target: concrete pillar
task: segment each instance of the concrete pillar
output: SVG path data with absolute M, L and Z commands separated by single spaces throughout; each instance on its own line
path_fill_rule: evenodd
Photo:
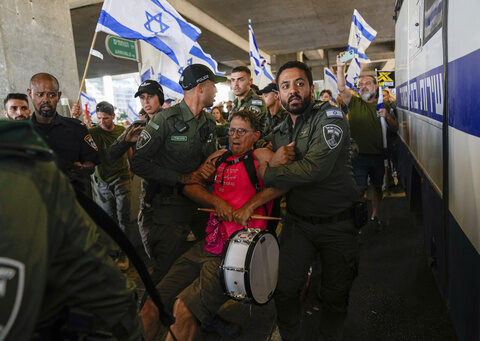
M 324 66 L 313 66 L 311 67 L 313 79 L 316 80 L 323 80 L 324 78 Z
M 289 61 L 296 61 L 298 56 L 297 53 L 291 53 L 287 54 L 275 55 L 275 62 L 274 66 L 272 63 L 272 73 L 273 71 L 276 75 L 276 71 L 284 64 Z
M 62 97 L 68 97 L 71 104 L 77 98 L 79 83 L 69 6 L 67 0 L 37 0 L 21 1 L 1 0 L 0 5 L 0 97 L 2 101 L 8 92 L 18 92 L 25 93 L 29 85 L 30 77 L 36 73 L 43 72 L 51 73 L 59 80 Z M 68 110 L 59 104 L 57 109 L 60 114 L 66 114 Z

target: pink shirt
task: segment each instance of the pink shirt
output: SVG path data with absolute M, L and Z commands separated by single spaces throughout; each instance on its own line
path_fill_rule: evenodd
M 220 164 L 216 171 L 213 194 L 218 196 L 230 204 L 235 210 L 241 207 L 247 202 L 257 193 L 251 182 L 243 162 L 240 162 L 226 167 L 226 163 Z M 212 213 L 207 224 L 206 233 L 207 233 L 205 250 L 212 253 L 217 254 L 222 253 L 224 243 L 226 242 L 232 233 L 244 227 L 233 222 L 219 222 L 216 216 Z M 267 220 L 250 219 L 248 225 L 251 228 L 265 229 L 267 225 Z M 266 213 L 263 205 L 254 210 L 254 214 L 264 215 L 268 215 L 272 208 L 272 201 L 267 204 L 268 213 Z M 239 157 L 230 156 L 226 161 L 229 161 Z M 264 183 L 259 179 L 260 188 L 264 188 Z M 256 160 L 254 160 L 255 169 L 259 168 Z

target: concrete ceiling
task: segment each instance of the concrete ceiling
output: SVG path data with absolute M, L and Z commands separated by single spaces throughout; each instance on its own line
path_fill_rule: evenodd
M 363 72 L 392 64 L 391 60 L 394 56 L 394 23 L 393 17 L 395 0 L 337 0 L 333 1 L 319 0 L 265 0 L 261 1 L 247 0 L 189 0 L 188 2 L 238 35 L 248 40 L 248 19 L 251 19 L 258 46 L 272 57 L 272 71 L 276 68 L 275 62 L 278 57 L 287 54 L 302 52 L 305 60 L 312 68 L 335 65 L 335 55 L 346 48 L 353 11 L 356 8 L 364 18 L 378 33 L 367 53 L 373 62 L 369 65 L 364 64 Z M 233 66 L 250 64 L 248 52 L 222 38 L 222 31 L 211 32 L 204 28 L 209 22 L 196 22 L 188 18 L 188 13 L 179 12 L 188 20 L 202 29 L 202 34 L 198 40 L 204 51 L 211 54 L 220 64 L 220 69 L 228 72 Z M 102 3 L 76 8 L 71 4 L 82 1 L 70 0 L 73 29 L 80 76 L 82 74 L 96 23 Z M 136 63 L 114 59 L 106 54 L 104 41 L 106 35 L 100 32 L 97 39 L 96 48 L 105 54 L 105 61 L 93 58 L 88 77 L 139 71 Z

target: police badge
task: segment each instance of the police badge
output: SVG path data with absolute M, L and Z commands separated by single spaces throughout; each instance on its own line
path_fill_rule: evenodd
M 0 340 L 3 340 L 8 333 L 16 319 L 22 301 L 25 281 L 25 267 L 23 263 L 16 260 L 4 257 L 0 257 L 0 297 L 2 309 L 0 311 Z
M 136 144 L 136 148 L 137 150 L 142 148 L 150 141 L 151 137 L 151 136 L 146 130 L 142 130 L 141 134 L 140 135 Z
M 342 139 L 343 134 L 343 130 L 338 126 L 334 124 L 328 124 L 323 127 L 323 133 L 325 141 L 330 149 L 334 149 L 335 148 L 339 145 Z

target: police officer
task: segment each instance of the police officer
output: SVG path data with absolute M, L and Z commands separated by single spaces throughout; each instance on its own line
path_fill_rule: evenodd
M 279 330 L 283 340 L 301 340 L 301 313 L 299 293 L 304 285 L 307 272 L 318 252 L 320 256 L 322 273 L 320 294 L 322 304 L 321 327 L 325 340 L 342 340 L 343 323 L 346 316 L 349 292 L 357 272 L 358 256 L 358 243 L 352 208 L 360 197 L 354 178 L 350 158 L 350 138 L 349 125 L 343 112 L 327 103 L 312 103 L 313 85 L 311 70 L 304 63 L 293 61 L 281 66 L 277 74 L 277 80 L 282 105 L 290 114 L 274 133 L 273 147 L 276 152 L 269 163 L 261 166 L 266 186 L 272 189 L 272 196 L 279 195 L 273 189 L 286 193 L 287 216 L 280 238 L 279 280 L 275 297 Z M 237 223 L 244 224 L 255 207 L 264 202 L 255 197 L 234 215 Z
M 97 152 L 97 147 L 93 139 L 89 133 L 85 125 L 76 119 L 64 117 L 60 115 L 56 112 L 56 107 L 61 96 L 58 80 L 53 76 L 47 73 L 39 73 L 32 76 L 30 83 L 30 87 L 27 91 L 32 101 L 35 111 L 30 118 L 33 124 L 35 130 L 46 142 L 49 147 L 55 152 L 60 169 L 66 173 L 73 185 L 77 187 L 87 194 L 90 194 L 90 180 L 89 175 L 93 173 L 95 165 L 99 163 Z
M 105 249 L 98 241 L 98 234 L 95 224 L 76 202 L 74 192 L 66 177 L 55 166 L 53 153 L 35 132 L 29 121 L 0 121 L 0 206 L 2 210 L 0 217 L 0 337 L 3 341 L 25 340 L 62 340 L 67 338 L 63 333 L 71 333 L 68 339 L 82 339 L 87 336 L 99 337 L 101 332 L 109 334 L 117 340 L 141 340 L 141 328 L 136 309 L 136 297 L 134 285 L 125 278 L 108 257 Z
M 233 103 L 233 108 L 230 114 L 242 110 L 249 110 L 255 112 L 259 120 L 262 121 L 267 112 L 267 109 L 265 104 L 261 97 L 256 94 L 251 87 L 253 80 L 251 77 L 251 73 L 249 68 L 245 66 L 240 66 L 233 69 L 231 75 L 231 86 L 236 98 Z
M 268 110 L 262 122 L 262 135 L 266 136 L 278 125 L 285 119 L 288 113 L 281 105 L 278 91 L 278 86 L 274 83 L 270 83 L 256 94 L 261 95 L 266 104 Z
M 166 273 L 175 259 L 180 255 L 180 248 L 191 230 L 199 240 L 202 236 L 205 216 L 197 213 L 195 203 L 181 194 L 183 185 L 201 181 L 204 169 L 196 170 L 215 149 L 216 137 L 215 131 L 216 127 L 215 119 L 202 109 L 213 105 L 216 92 L 215 83 L 225 81 L 225 77 L 216 76 L 207 66 L 194 64 L 185 68 L 179 82 L 184 91 L 184 99 L 178 104 L 162 111 L 154 116 L 142 132 L 136 145 L 131 164 L 132 171 L 152 184 L 153 227 L 148 237 L 151 256 L 154 260 L 154 269 L 152 275 L 154 281 L 159 281 Z
M 144 119 L 133 122 L 117 139 L 107 150 L 107 156 L 113 160 L 120 158 L 132 148 L 134 147 L 139 137 L 141 132 L 148 123 L 157 113 L 161 111 L 164 103 L 164 95 L 162 86 L 157 82 L 153 80 L 145 80 L 139 87 L 134 97 L 139 97 L 142 106 L 142 110 L 145 114 Z M 147 197 L 147 189 L 150 187 L 145 179 L 142 179 L 141 184 L 140 206 L 137 221 L 140 235 L 146 253 L 150 258 L 150 247 L 148 243 L 148 236 L 153 224 L 153 211 L 151 207 L 151 198 Z

